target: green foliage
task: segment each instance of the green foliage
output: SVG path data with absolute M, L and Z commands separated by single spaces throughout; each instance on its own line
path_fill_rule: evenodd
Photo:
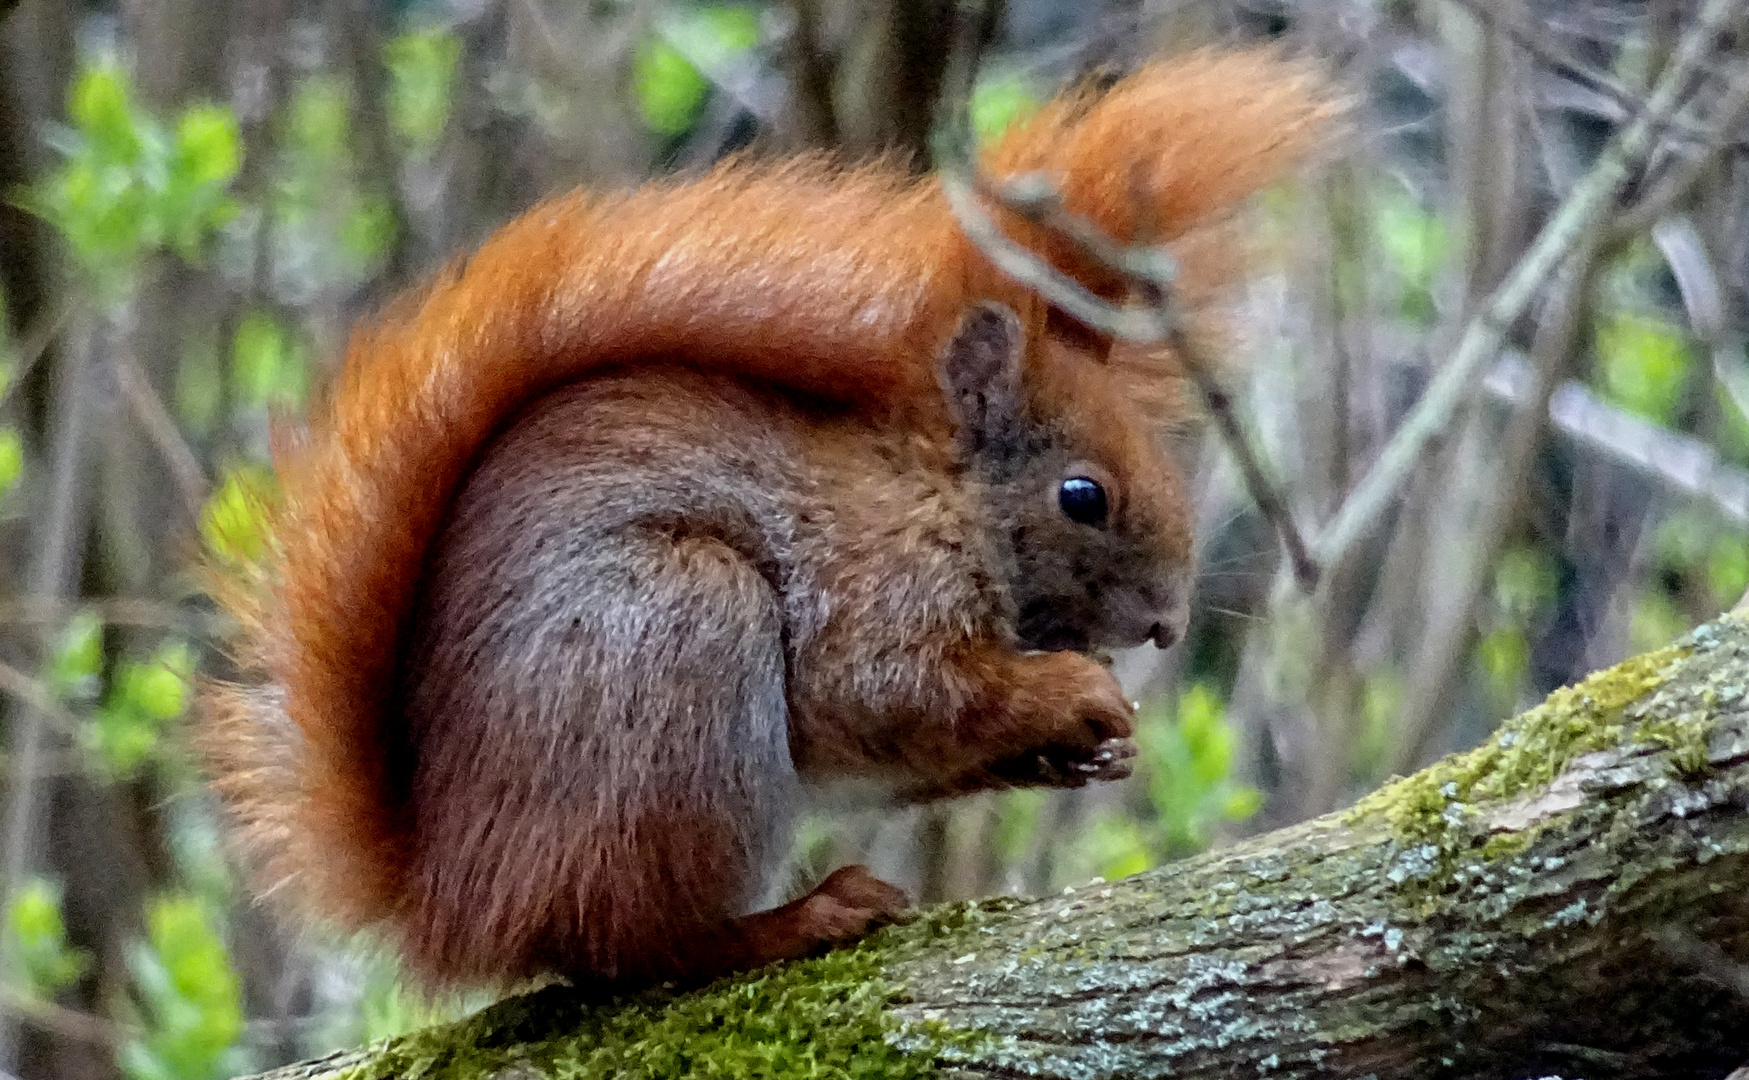
M 153 902 L 147 913 L 148 941 L 136 944 L 127 957 L 142 1021 L 138 1035 L 129 1039 L 119 1050 L 119 1063 L 130 1080 L 221 1080 L 248 1068 L 237 1042 L 244 1029 L 240 984 L 208 906 L 187 896 L 170 896 Z
M 90 956 L 69 946 L 61 906 L 62 894 L 59 885 L 40 878 L 28 878 L 13 895 L 6 911 L 5 932 L 8 938 L 6 952 L 11 967 L 6 980 L 21 992 L 33 997 L 48 998 L 80 979 L 90 964 Z
M 1707 617 L 1734 603 L 1749 586 L 1749 539 L 1736 527 L 1722 526 L 1710 516 L 1695 511 L 1673 513 L 1660 523 L 1652 541 L 1655 554 L 1652 569 L 1657 580 L 1649 587 L 1656 590 L 1673 584 L 1680 593 L 1685 584 L 1704 585 L 1707 594 L 1703 611 L 1691 613 Z M 1655 620 L 1646 626 L 1649 634 L 1660 624 Z M 1683 630 L 1691 620 L 1684 620 Z
M 759 43 L 759 18 L 752 7 L 736 4 L 701 4 L 685 10 L 664 24 L 664 36 L 648 39 L 636 51 L 632 74 L 634 95 L 646 124 L 660 135 L 673 136 L 686 132 L 695 121 L 709 91 L 709 81 L 689 57 L 696 57 L 711 69 L 728 63 Z
M 1418 325 L 1432 325 L 1437 315 L 1434 293 L 1438 275 L 1449 262 L 1452 247 L 1447 226 L 1440 217 L 1421 208 L 1407 193 L 1396 187 L 1382 187 L 1377 194 L 1374 207 L 1373 230 L 1376 244 L 1394 271 L 1399 282 L 1398 309 L 1401 316 Z
M 418 153 L 430 152 L 441 136 L 449 120 L 456 68 L 461 53 L 461 41 L 456 35 L 441 30 L 427 29 L 400 34 L 385 45 L 384 57 L 390 76 L 388 112 L 395 131 Z
M 1630 652 L 1641 653 L 1655 649 L 1679 637 L 1693 627 L 1694 621 L 1683 612 L 1672 596 L 1660 590 L 1646 590 L 1638 597 L 1630 624 L 1629 643 Z
M 1524 631 L 1518 625 L 1505 625 L 1485 634 L 1477 645 L 1477 656 L 1489 688 L 1495 699 L 1505 703 L 1508 709 L 1516 698 L 1528 667 L 1530 656 L 1530 643 Z
M 1605 397 L 1621 407 L 1658 423 L 1670 423 L 1679 404 L 1691 361 L 1689 345 L 1679 331 L 1664 320 L 1617 309 L 1605 316 L 1595 334 L 1598 371 Z
M 1706 561 L 1706 577 L 1710 591 L 1718 606 L 1722 607 L 1733 604 L 1749 589 L 1749 538 L 1733 533 L 1719 536 L 1708 550 Z
M 1080 865 L 1076 865 L 1075 879 L 1082 879 L 1092 874 L 1108 880 L 1117 880 L 1142 872 L 1154 865 L 1153 839 L 1140 823 L 1123 812 L 1104 812 L 1096 816 L 1068 854 L 1079 864 L 1084 862 L 1088 869 L 1082 873 Z
M 234 217 L 238 208 L 227 192 L 241 164 L 241 142 L 235 118 L 227 107 L 193 105 L 168 126 L 134 102 L 130 78 L 123 68 L 106 62 L 84 67 L 73 85 L 69 106 L 70 127 L 53 139 L 63 158 L 59 167 L 22 193 L 21 204 L 52 223 L 65 236 L 77 262 L 102 300 L 115 300 L 125 289 L 136 264 L 146 254 L 167 248 L 190 260 L 198 257 L 208 235 Z
M 72 617 L 58 635 L 51 649 L 45 677 L 51 691 L 63 699 L 74 701 L 93 701 L 100 687 L 99 677 L 103 661 L 103 623 L 94 612 L 82 611 Z
M 998 72 L 984 75 L 979 79 L 972 93 L 969 109 L 974 131 L 981 143 L 992 141 L 1013 124 L 1036 112 L 1039 106 L 1039 96 L 1032 84 L 1018 73 Z
M 198 527 L 205 548 L 220 564 L 234 567 L 257 564 L 266 553 L 268 541 L 268 508 L 272 483 L 271 473 L 261 465 L 246 465 L 230 470 L 203 508 Z
M 1022 789 L 1004 793 L 993 840 L 1004 862 L 1010 865 L 1019 864 L 1024 860 L 1036 829 L 1040 827 L 1040 822 L 1046 799 L 1046 793 L 1037 789 Z
M 1206 848 L 1218 823 L 1243 821 L 1261 808 L 1261 793 L 1231 779 L 1235 736 L 1224 716 L 1224 701 L 1208 687 L 1196 683 L 1181 695 L 1172 714 L 1155 711 L 1139 717 L 1137 737 L 1146 774 L 1148 791 L 1156 816 L 1151 825 L 1155 847 L 1166 859 L 1191 854 Z
M 1352 752 L 1352 767 L 1356 776 L 1371 781 L 1377 780 L 1383 772 L 1406 694 L 1404 680 L 1398 672 L 1389 669 L 1367 675 L 1364 681 L 1361 696 L 1359 737 Z
M 394 215 L 382 197 L 358 187 L 351 150 L 352 92 L 345 82 L 332 77 L 317 76 L 300 83 L 286 111 L 284 144 L 271 211 L 278 223 L 279 262 L 299 269 L 307 285 L 346 284 L 363 280 L 395 241 Z
M 6 499 L 22 475 L 24 463 L 24 457 L 22 440 L 18 431 L 10 426 L 0 427 L 0 506 L 4 505 Z
M 1499 558 L 1494 575 L 1493 597 L 1497 610 L 1505 617 L 1519 624 L 1526 624 L 1556 598 L 1558 584 L 1556 569 L 1545 552 L 1534 546 L 1517 546 L 1504 551 Z
M 270 315 L 259 310 L 245 316 L 238 325 L 233 345 L 233 379 L 238 402 L 247 408 L 260 408 L 272 405 L 297 405 L 306 397 L 309 359 L 307 350 Z
M 192 654 L 186 643 L 177 641 L 162 646 L 147 664 L 122 660 L 115 667 L 106 699 L 81 728 L 81 741 L 96 771 L 106 779 L 117 781 L 131 778 L 159 751 L 164 727 L 183 713 L 193 666 Z
M 1475 659 L 1494 704 L 1504 713 L 1515 708 L 1528 671 L 1533 626 L 1558 595 L 1558 571 L 1545 550 L 1532 544 L 1509 547 L 1499 557 L 1494 568 L 1491 595 L 1491 609 L 1483 618 L 1484 630 L 1477 645 Z

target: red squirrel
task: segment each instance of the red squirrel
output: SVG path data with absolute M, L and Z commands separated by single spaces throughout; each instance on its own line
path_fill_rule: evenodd
M 533 208 L 435 283 L 354 336 L 335 386 L 299 432 L 280 438 L 263 555 L 209 558 L 221 602 L 236 620 L 236 680 L 205 687 L 197 735 L 211 774 L 259 871 L 258 886 L 343 929 L 380 931 L 428 983 L 504 985 L 549 973 L 612 988 L 704 979 L 852 940 L 901 911 L 906 898 L 859 866 L 838 870 L 802 899 L 757 912 L 804 789 L 841 780 L 871 781 L 901 802 L 1020 785 L 1074 786 L 1129 773 L 1131 706 L 1093 650 L 1172 641 L 1182 632 L 1189 586 L 1190 524 L 1182 482 L 1159 437 L 1181 415 L 1172 356 L 1104 341 L 997 272 L 959 230 L 937 183 L 883 163 L 849 169 L 811 158 L 785 163 L 730 162 L 695 180 L 660 182 L 617 195 L 572 194 Z M 1228 211 L 1310 149 L 1334 106 L 1306 66 L 1253 51 L 1195 53 L 1050 102 L 982 155 L 991 176 L 1045 175 L 1073 211 L 1120 239 L 1168 242 L 1180 262 L 1180 300 L 1204 309 L 1233 274 Z M 1010 220 L 1011 233 L 1094 291 L 1121 301 L 1113 281 L 1040 232 Z

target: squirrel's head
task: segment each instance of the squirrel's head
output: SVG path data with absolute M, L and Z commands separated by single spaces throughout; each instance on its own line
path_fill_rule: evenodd
M 1008 568 L 1018 635 L 1024 647 L 1051 650 L 1136 646 L 1150 640 L 1163 649 L 1182 636 L 1188 609 L 1191 546 L 1190 521 L 1182 479 L 1150 421 L 1125 400 L 1104 366 L 1093 358 L 1066 354 L 1028 368 L 1026 335 L 1019 319 L 1005 307 L 988 302 L 969 309 L 938 359 L 937 371 L 955 428 L 954 452 L 986 507 Z

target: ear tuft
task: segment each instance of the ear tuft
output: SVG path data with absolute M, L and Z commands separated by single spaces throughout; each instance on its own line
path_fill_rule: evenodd
M 970 451 L 1002 440 L 1018 426 L 1024 412 L 1023 368 L 1025 336 L 1020 319 L 1007 306 L 985 301 L 969 308 L 937 360 L 937 372 L 950 414 L 958 431 L 958 441 Z

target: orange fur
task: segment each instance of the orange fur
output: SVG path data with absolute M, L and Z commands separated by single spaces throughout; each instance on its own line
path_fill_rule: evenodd
M 940 414 L 932 357 L 969 301 L 994 297 L 1043 317 L 961 237 L 936 185 L 879 165 L 849 171 L 810 158 L 781 165 L 728 164 L 695 181 L 658 183 L 620 195 L 571 194 L 540 205 L 502 230 L 461 266 L 354 338 L 337 384 L 301 435 L 285 439 L 275 455 L 278 485 L 269 552 L 257 566 L 220 566 L 225 604 L 242 622 L 237 654 L 247 684 L 208 688 L 202 739 L 220 791 L 239 816 L 271 887 L 283 884 L 329 919 L 355 929 L 391 916 L 401 895 L 402 829 L 387 790 L 387 698 L 427 552 L 482 447 L 533 399 L 606 367 L 679 362 L 843 401 L 858 408 Z M 1054 177 L 1070 208 L 1120 237 L 1184 241 L 1181 292 L 1192 305 L 1208 301 L 1227 278 L 1219 244 L 1189 240 L 1305 151 L 1333 108 L 1308 70 L 1261 52 L 1193 55 L 1144 70 L 1098 98 L 1072 94 L 1015 129 L 986 158 L 997 175 L 1039 170 Z M 1124 351 L 1137 397 L 1147 399 L 1169 357 Z M 1043 252 L 1109 292 L 1091 271 L 1032 237 Z M 1031 362 L 1047 364 L 1052 351 L 1036 349 Z

